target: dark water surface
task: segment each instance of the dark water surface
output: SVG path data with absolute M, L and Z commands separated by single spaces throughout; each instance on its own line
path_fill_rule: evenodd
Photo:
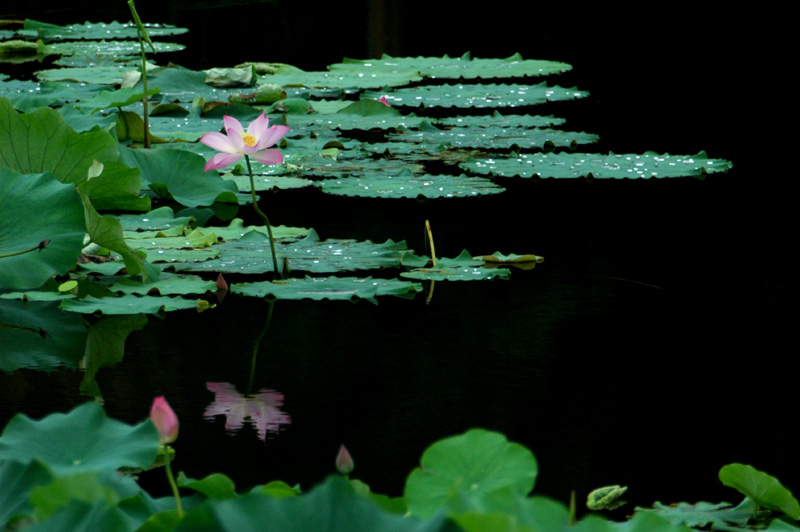
M 439 256 L 454 256 L 465 248 L 474 253 L 535 253 L 547 259 L 532 271 L 513 271 L 510 281 L 435 284 L 432 301 L 382 298 L 378 306 L 324 301 L 276 302 L 259 350 L 251 383 L 252 347 L 263 330 L 270 306 L 264 301 L 230 296 L 214 311 L 172 313 L 129 335 L 122 363 L 100 371 L 97 378 L 109 415 L 132 422 L 145 418 L 154 395 L 166 395 L 182 421 L 175 466 L 194 478 L 221 470 L 243 488 L 275 478 L 309 487 L 331 471 L 338 446 L 345 443 L 357 462 L 353 475 L 379 491 L 397 495 L 427 444 L 476 426 L 497 430 L 532 449 L 541 466 L 536 492 L 567 501 L 571 488 L 581 497 L 601 484 L 626 484 L 632 503 L 738 499 L 715 478 L 721 465 L 746 462 L 777 476 L 789 488 L 800 493 L 796 377 L 788 295 L 789 199 L 755 132 L 771 130 L 771 107 L 744 107 L 751 92 L 731 83 L 742 45 L 699 13 L 691 36 L 648 13 L 648 33 L 613 25 L 613 14 L 586 13 L 572 23 L 541 24 L 535 14 L 477 19 L 455 10 L 422 8 L 423 3 L 355 2 L 347 13 L 329 7 L 305 10 L 292 3 L 253 3 L 243 18 L 244 6 L 227 6 L 139 2 L 142 19 L 189 26 L 187 58 L 175 62 L 194 68 L 229 65 L 245 59 L 284 61 L 311 70 L 347 57 L 366 57 L 382 50 L 398 55 L 458 55 L 468 50 L 478 57 L 507 56 L 519 50 L 525 58 L 563 60 L 576 70 L 551 82 L 588 90 L 593 98 L 545 110 L 568 119 L 567 128 L 599 133 L 604 141 L 595 151 L 697 153 L 733 160 L 734 171 L 702 180 L 598 182 L 507 182 L 508 192 L 494 197 L 445 201 L 352 200 L 297 190 L 267 196 L 263 204 L 275 224 L 314 227 L 322 237 L 404 241 L 421 252 L 423 220 L 431 220 Z M 68 409 L 86 400 L 78 394 L 81 370 L 61 369 L 48 374 L 28 369 L 0 375 L 0 422 L 21 411 L 33 417 Z M 209 421 L 203 414 L 214 398 L 206 383 L 230 383 L 239 393 L 276 390 L 292 423 L 261 441 L 252 425 L 227 435 L 222 416 Z M 50 22 L 74 22 L 74 11 L 30 16 Z M 77 20 L 109 20 L 109 12 L 81 12 Z M 167 491 L 160 476 L 142 481 L 154 491 Z M 681 32 L 668 42 L 657 37 L 667 31 Z

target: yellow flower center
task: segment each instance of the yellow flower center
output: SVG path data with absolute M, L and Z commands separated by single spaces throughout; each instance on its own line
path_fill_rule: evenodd
M 257 139 L 251 134 L 243 132 L 241 135 L 244 142 L 244 145 L 248 147 L 252 147 L 256 145 L 257 143 Z

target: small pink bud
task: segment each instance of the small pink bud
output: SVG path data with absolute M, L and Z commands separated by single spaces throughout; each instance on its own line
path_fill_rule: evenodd
M 379 101 L 383 104 L 387 106 L 387 107 L 391 107 L 391 106 L 388 102 L 385 95 L 381 97 Z
M 335 463 L 336 468 L 339 473 L 345 475 L 350 473 L 354 468 L 354 462 L 350 454 L 347 450 L 342 444 L 336 458 Z
M 160 441 L 162 444 L 174 442 L 177 438 L 179 425 L 177 416 L 162 395 L 154 399 L 150 417 L 158 432 Z
M 224 279 L 221 273 L 220 273 L 216 281 L 216 287 L 220 290 L 226 290 L 228 289 L 228 285 L 226 281 Z

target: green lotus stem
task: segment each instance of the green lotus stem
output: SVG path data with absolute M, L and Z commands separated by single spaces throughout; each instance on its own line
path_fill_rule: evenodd
M 154 54 L 156 51 L 154 45 L 150 39 L 144 26 L 141 21 L 135 8 L 133 0 L 128 0 L 128 4 L 131 11 L 132 16 L 137 27 L 137 34 L 140 46 L 140 52 L 142 65 L 141 67 L 142 79 L 144 92 L 143 101 L 144 115 L 143 119 L 144 125 L 144 147 L 149 149 L 150 145 L 148 109 L 147 75 L 146 68 L 146 58 L 144 48 L 144 42 L 148 42 Z
M 20 251 L 3 254 L 0 254 L 0 259 L 5 258 L 16 256 L 35 251 L 44 249 L 50 242 L 49 238 L 41 241 L 38 245 L 32 248 Z
M 249 157 L 246 153 L 245 158 L 249 174 L 253 204 L 254 208 L 264 221 L 267 228 L 271 251 L 275 275 L 280 279 L 282 277 L 279 270 L 277 257 L 271 225 L 267 217 L 260 209 L 257 202 L 256 189 L 255 189 L 253 173 Z
M 176 501 L 176 507 L 179 517 L 183 518 L 184 514 L 182 508 L 180 496 L 178 490 L 178 488 L 171 470 L 170 453 L 170 447 L 168 444 L 164 444 L 165 454 L 165 468 L 168 479 L 169 482 Z
M 435 268 L 436 264 L 436 257 L 432 232 L 428 219 L 425 222 L 426 229 L 426 233 L 429 241 L 432 260 L 432 264 Z

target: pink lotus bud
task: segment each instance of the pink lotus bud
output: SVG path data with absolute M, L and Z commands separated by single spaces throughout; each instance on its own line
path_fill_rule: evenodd
M 391 107 L 391 106 L 388 102 L 385 95 L 379 99 L 380 103 L 381 103 L 387 106 L 387 107 Z
M 179 425 L 177 416 L 162 395 L 154 399 L 150 417 L 158 432 L 160 441 L 162 444 L 174 442 L 177 438 Z
M 345 475 L 350 473 L 354 468 L 354 462 L 350 454 L 347 450 L 342 444 L 336 458 L 335 463 L 336 468 L 339 473 Z
M 220 273 L 215 283 L 218 290 L 226 290 L 228 289 L 228 285 L 226 281 L 224 279 L 221 273 Z

